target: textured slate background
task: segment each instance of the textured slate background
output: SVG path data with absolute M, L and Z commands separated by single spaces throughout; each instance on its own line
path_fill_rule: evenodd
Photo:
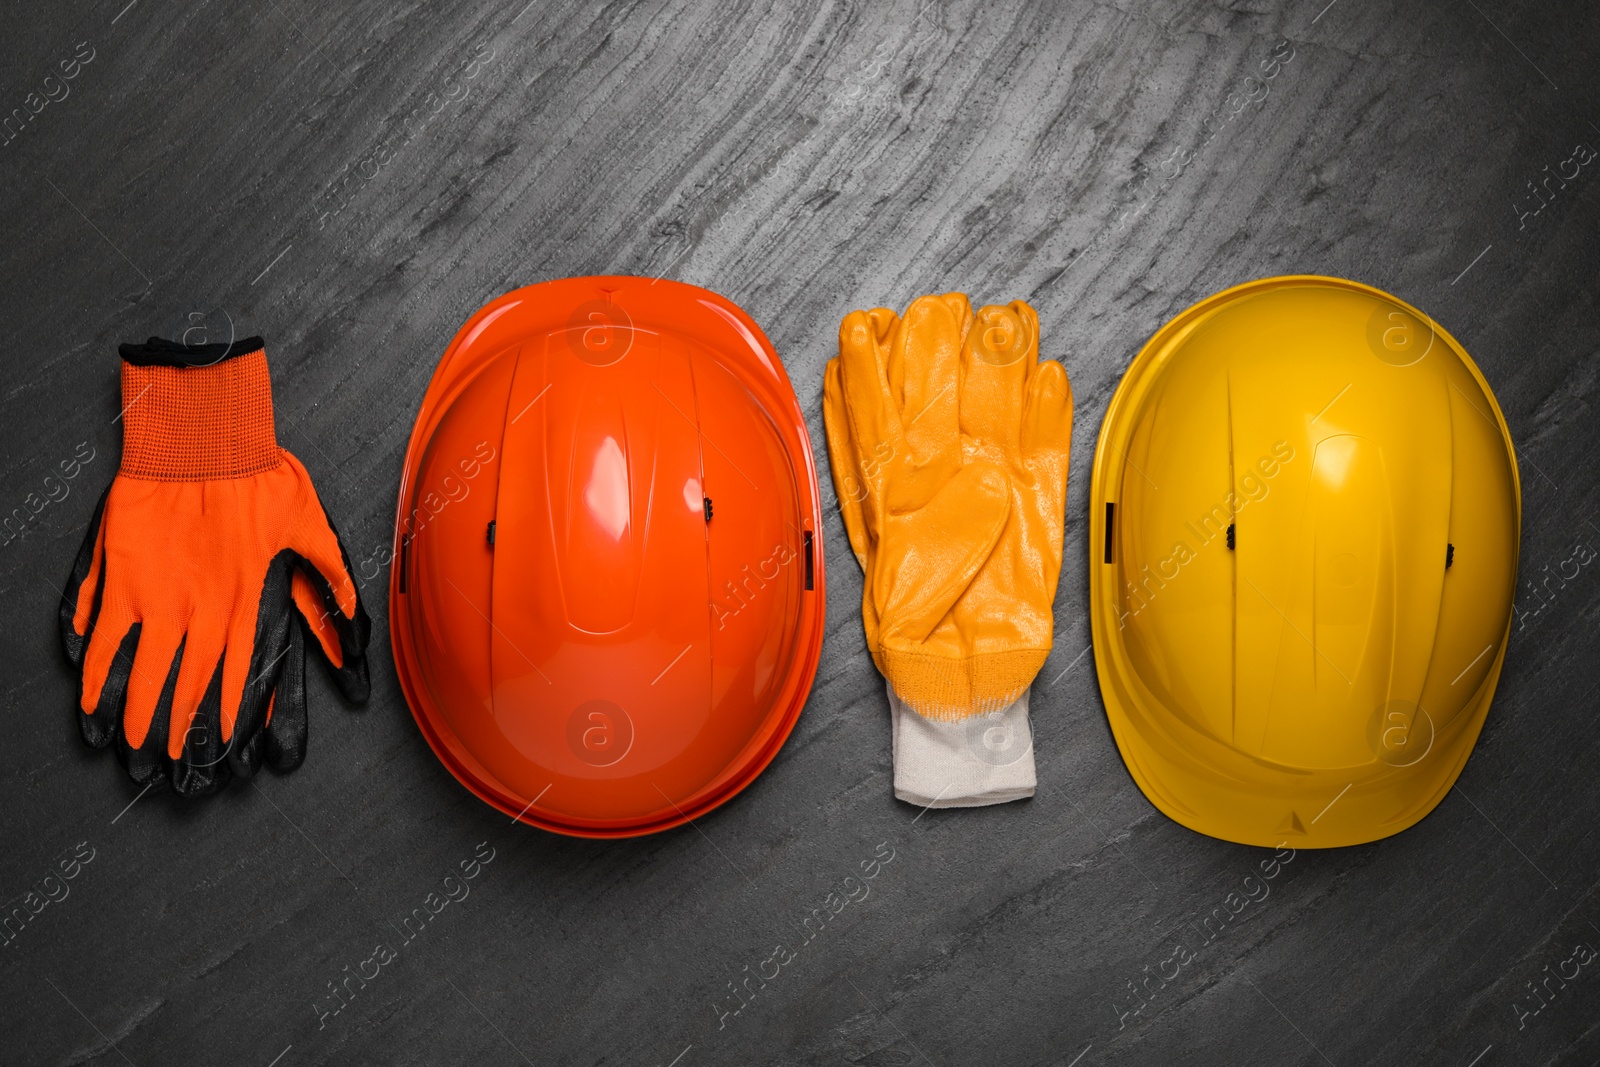
M 1534 192 L 1583 143 L 1600 147 L 1594 6 L 1517 0 L 1080 3 L 708 3 L 198 4 L 72 0 L 3 14 L 0 115 L 50 99 L 0 150 L 0 278 L 8 352 L 0 419 L 0 511 L 47 503 L 1 551 L 0 896 L 22 896 L 74 851 L 94 858 L 0 952 L 0 1060 L 7 1064 L 1175 1064 L 1590 1064 L 1600 1060 L 1600 965 L 1536 1000 L 1530 989 L 1585 943 L 1599 947 L 1595 695 L 1596 527 L 1600 161 Z M 1073 380 L 1079 411 L 1055 651 L 1034 691 L 1040 792 L 1030 803 L 922 816 L 891 799 L 885 700 L 858 626 L 859 576 L 834 514 L 826 530 L 832 605 L 823 663 L 801 724 L 773 766 L 745 795 L 692 828 L 627 843 L 582 843 L 511 825 L 454 784 L 417 734 L 392 675 L 378 581 L 372 703 L 350 712 L 314 667 L 309 761 L 196 805 L 136 792 L 109 755 L 84 749 L 71 716 L 74 682 L 53 634 L 57 590 L 119 451 L 114 344 L 151 334 L 268 337 L 282 441 L 308 464 L 358 560 L 387 544 L 405 434 L 442 348 L 468 313 L 509 287 L 601 271 L 671 276 L 721 290 L 755 315 L 787 362 L 820 447 L 820 381 L 842 313 L 952 288 L 984 301 L 1030 298 Z M 1271 853 L 1200 838 L 1154 812 L 1116 757 L 1086 650 L 1086 478 L 1101 414 L 1126 362 L 1162 321 L 1208 293 L 1256 276 L 1303 271 L 1358 277 L 1422 306 L 1465 343 L 1494 385 L 1520 448 L 1525 504 L 1520 617 L 1492 716 L 1457 789 L 1417 828 L 1374 846 L 1299 855 L 1140 1012 L 1129 985 L 1159 971 L 1188 923 L 1222 903 Z M 397 926 L 479 848 L 494 857 L 420 935 L 403 942 Z M 894 860 L 809 942 L 800 922 L 881 846 Z M 795 955 L 737 1016 L 730 990 L 782 943 Z M 397 955 L 336 1014 L 330 989 L 382 945 Z M 94 456 L 69 483 L 43 480 L 76 451 Z M 75 78 L 43 81 L 76 54 Z

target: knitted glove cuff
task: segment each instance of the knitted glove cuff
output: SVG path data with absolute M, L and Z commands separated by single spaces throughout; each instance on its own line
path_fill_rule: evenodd
M 120 346 L 124 436 L 120 474 L 133 478 L 164 481 L 196 481 L 247 477 L 277 467 L 281 458 L 275 435 L 270 379 L 262 339 L 254 337 L 232 343 L 190 346 L 158 338 Z

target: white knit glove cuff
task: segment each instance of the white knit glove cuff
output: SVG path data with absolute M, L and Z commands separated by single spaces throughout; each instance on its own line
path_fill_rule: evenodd
M 957 721 L 937 721 L 925 718 L 905 705 L 887 684 L 891 717 L 895 796 L 923 808 L 973 807 L 1002 803 L 1035 795 L 1036 785 L 1028 692 L 1002 710 Z

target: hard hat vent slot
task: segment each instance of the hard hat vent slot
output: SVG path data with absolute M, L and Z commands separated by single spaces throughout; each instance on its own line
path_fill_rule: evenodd
M 814 587 L 814 556 L 813 532 L 808 530 L 803 532 L 804 576 L 804 586 L 807 591 L 812 591 Z
M 1234 550 L 1236 546 L 1235 529 L 1235 524 L 1230 523 L 1226 530 L 1226 545 L 1229 550 Z
M 1454 548 L 1453 543 L 1447 543 L 1447 549 L 1445 567 L 1447 570 L 1453 565 Z
M 487 525 L 486 534 L 486 541 L 489 546 L 494 546 L 496 538 L 496 521 L 490 520 Z
M 713 516 L 713 503 L 711 498 L 705 497 L 703 500 L 703 509 L 705 521 L 710 522 Z
M 1115 503 L 1107 502 L 1105 506 L 1104 554 L 1104 562 L 1108 564 L 1113 563 L 1113 540 Z M 1231 534 L 1230 536 L 1230 548 L 1231 546 Z

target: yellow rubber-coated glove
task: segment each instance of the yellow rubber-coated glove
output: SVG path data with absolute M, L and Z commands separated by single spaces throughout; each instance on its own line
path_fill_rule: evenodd
M 1031 736 L 1027 722 L 1026 691 L 1052 646 L 1052 603 L 1059 574 L 1072 412 L 1070 385 L 1059 362 L 1038 362 L 1038 317 L 1026 303 L 984 307 L 974 316 L 964 294 L 919 297 L 901 319 L 888 309 L 850 313 L 840 325 L 840 356 L 827 366 L 824 411 L 835 486 L 851 544 L 864 571 L 863 622 L 873 659 L 889 682 L 896 737 L 896 791 L 902 798 L 942 805 L 988 803 L 1032 794 Z

